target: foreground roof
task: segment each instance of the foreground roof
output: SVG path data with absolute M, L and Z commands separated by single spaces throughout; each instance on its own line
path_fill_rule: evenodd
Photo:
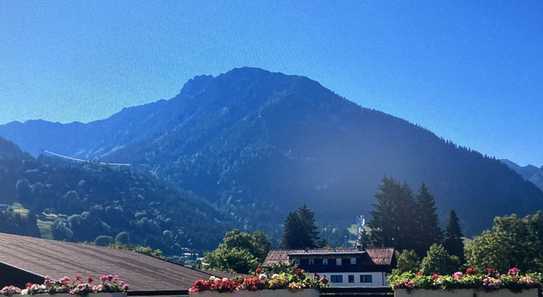
M 84 277 L 91 275 L 96 276 L 106 273 L 116 274 L 130 285 L 130 291 L 141 291 L 180 290 L 189 288 L 195 280 L 202 278 L 208 278 L 211 274 L 198 270 L 165 261 L 131 251 L 74 243 L 63 242 L 23 236 L 0 233 L 0 264 L 0 268 L 6 265 L 32 275 L 40 277 L 48 276 L 52 278 L 60 278 L 64 276 L 73 276 L 80 275 Z M 3 276 L 0 272 L 0 282 Z
M 340 248 L 338 249 L 320 249 L 298 250 L 271 250 L 268 254 L 263 265 L 268 266 L 276 264 L 289 264 L 289 256 L 333 256 L 360 255 L 367 254 L 374 265 L 393 265 L 394 257 L 394 248 L 369 248 L 364 250 L 360 250 L 355 248 Z

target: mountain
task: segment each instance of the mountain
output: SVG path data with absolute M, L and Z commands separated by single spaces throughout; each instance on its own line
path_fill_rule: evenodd
M 539 168 L 533 165 L 521 166 L 509 160 L 500 160 L 505 164 L 519 174 L 525 179 L 531 182 L 538 187 L 543 190 L 543 166 Z
M 147 174 L 138 172 L 127 166 L 64 159 L 53 155 L 45 155 L 35 158 L 21 151 L 15 144 L 0 138 L 0 232 L 5 232 L 48 237 L 61 240 L 78 241 L 93 241 L 100 236 L 109 236 L 113 238 L 120 233 L 127 231 L 130 243 L 159 248 L 169 255 L 180 254 L 182 248 L 190 248 L 200 250 L 214 248 L 230 225 L 231 221 L 201 198 L 196 197 L 193 193 L 178 190 Z
M 34 155 L 46 150 L 76 158 L 129 163 L 183 189 L 188 189 L 207 200 L 225 213 L 234 215 L 239 225 L 248 228 L 262 228 L 269 231 L 277 231 L 287 211 L 305 204 L 316 210 L 319 220 L 324 223 L 349 224 L 357 215 L 370 213 L 377 187 L 384 176 L 390 176 L 416 187 L 425 182 L 436 196 L 441 217 L 450 209 L 455 209 L 463 221 L 467 233 L 471 234 L 489 226 L 494 216 L 515 212 L 521 214 L 543 208 L 543 193 L 499 161 L 442 139 L 425 129 L 385 113 L 364 108 L 341 97 L 314 81 L 305 77 L 271 72 L 255 68 L 238 68 L 217 76 L 198 76 L 188 81 L 176 97 L 125 109 L 107 119 L 88 123 L 61 124 L 42 121 L 14 122 L 0 127 L 0 135 L 12 140 Z

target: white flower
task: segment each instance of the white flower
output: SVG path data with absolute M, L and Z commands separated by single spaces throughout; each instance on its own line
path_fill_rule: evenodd
M 28 289 L 24 289 L 20 291 L 22 292 L 19 294 L 24 295 L 28 295 Z
M 260 279 L 258 280 L 265 281 L 267 279 L 267 275 L 265 274 L 260 274 L 258 278 Z
M 214 281 L 218 279 L 216 278 L 218 277 L 212 276 L 208 279 L 211 281 Z

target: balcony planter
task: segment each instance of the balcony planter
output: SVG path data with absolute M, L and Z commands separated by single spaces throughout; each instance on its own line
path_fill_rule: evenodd
M 66 293 L 62 293 L 50 294 L 44 293 L 46 294 L 36 294 L 31 296 L 42 297 L 77 297 L 81 296 L 88 297 L 126 297 L 126 293 L 91 293 L 83 295 L 73 295 Z
M 504 288 L 502 289 L 491 290 L 477 289 L 454 289 L 450 290 L 436 289 L 394 289 L 394 297 L 539 297 L 539 289 L 535 288 L 531 288 L 513 291 L 509 289 Z
M 519 269 L 515 267 L 509 269 L 507 273 L 500 273 L 495 270 L 490 268 L 486 269 L 485 273 L 478 273 L 475 269 L 470 267 L 464 273 L 460 272 L 456 272 L 451 275 L 442 275 L 438 274 L 426 275 L 419 273 L 408 272 L 400 274 L 393 274 L 390 279 L 391 286 L 394 290 L 395 297 L 538 297 L 542 284 L 543 275 L 539 273 L 531 273 L 521 274 Z
M 319 291 L 316 289 L 297 289 L 293 290 L 285 289 L 266 289 L 264 290 L 251 291 L 247 290 L 241 290 L 230 292 L 223 293 L 215 291 L 203 291 L 190 294 L 195 297 L 319 297 Z

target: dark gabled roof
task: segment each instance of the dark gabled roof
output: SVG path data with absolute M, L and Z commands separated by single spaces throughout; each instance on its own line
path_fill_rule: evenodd
M 64 276 L 72 276 L 80 275 L 84 277 L 89 275 L 98 276 L 105 273 L 117 274 L 130 285 L 130 291 L 157 291 L 180 290 L 189 288 L 195 280 L 202 278 L 208 279 L 212 274 L 130 251 L 75 243 L 62 242 L 30 237 L 0 233 L 0 262 L 27 272 L 36 276 L 48 276 L 52 278 L 60 278 Z
M 394 264 L 394 248 L 371 248 L 364 250 L 360 250 L 353 248 L 342 248 L 340 249 L 322 249 L 300 250 L 271 250 L 268 254 L 264 262 L 263 266 L 271 266 L 275 264 L 286 264 L 290 263 L 289 256 L 333 256 L 358 255 L 367 254 L 371 260 L 372 264 L 377 265 L 385 265 L 389 266 Z
M 298 250 L 294 250 L 288 251 L 288 256 L 330 256 L 340 256 L 357 255 L 364 254 L 367 252 L 364 250 L 340 248 L 342 249 L 318 249 Z
M 282 264 L 289 264 L 289 255 L 288 257 L 289 250 L 270 250 L 268 253 L 266 258 L 263 264 L 263 266 L 270 266 Z

